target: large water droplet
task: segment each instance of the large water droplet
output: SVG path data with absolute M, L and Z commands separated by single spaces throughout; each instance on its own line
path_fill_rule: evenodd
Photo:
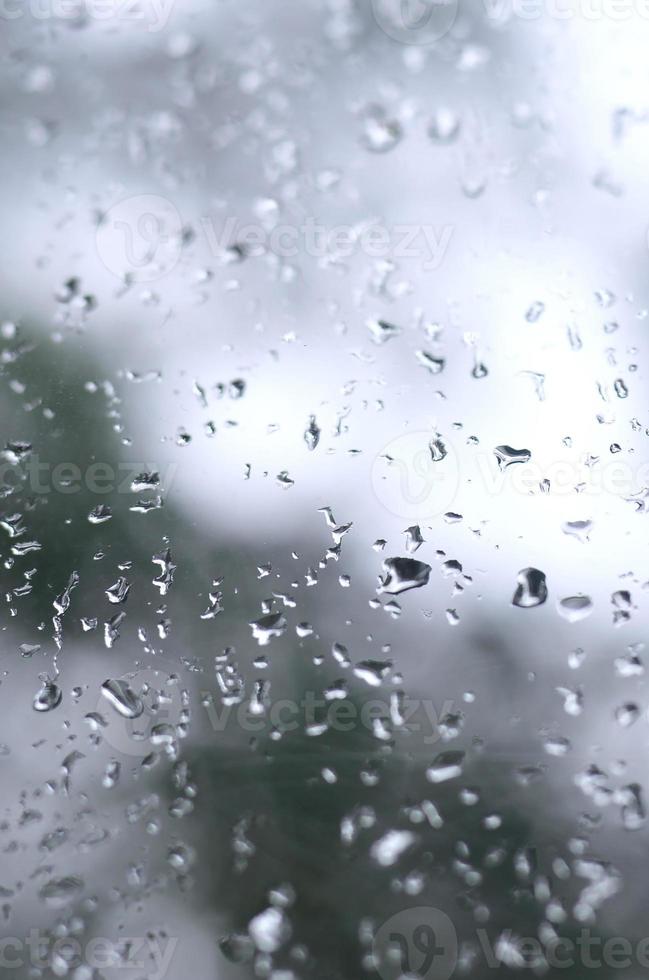
M 134 719 L 139 717 L 143 713 L 144 707 L 140 698 L 135 694 L 126 681 L 119 679 L 109 679 L 102 684 L 101 693 L 121 716 L 130 719 Z
M 529 567 L 519 571 L 517 578 L 518 585 L 512 600 L 512 605 L 522 608 L 531 608 L 543 604 L 547 599 L 548 593 L 545 574 L 537 568 Z
M 504 470 L 509 466 L 518 463 L 527 463 L 531 458 L 531 452 L 526 449 L 515 449 L 507 445 L 502 445 L 495 447 L 494 451 L 500 469 Z
M 383 563 L 383 570 L 384 574 L 377 592 L 396 595 L 411 589 L 422 587 L 428 583 L 431 569 L 427 563 L 404 557 L 387 558 Z
M 62 692 L 58 685 L 50 680 L 46 680 L 35 696 L 32 703 L 35 711 L 42 712 L 47 712 L 56 708 L 61 703 L 62 697 Z

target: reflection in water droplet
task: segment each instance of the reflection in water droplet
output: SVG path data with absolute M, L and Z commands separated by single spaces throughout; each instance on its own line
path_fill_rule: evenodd
M 416 350 L 415 355 L 420 364 L 428 370 L 431 374 L 436 375 L 441 373 L 445 366 L 445 359 L 437 357 L 424 350 Z
M 32 703 L 35 711 L 40 712 L 47 712 L 58 707 L 62 699 L 62 692 L 58 685 L 50 680 L 46 680 L 35 696 Z
M 281 613 L 274 613 L 263 616 L 256 621 L 249 624 L 252 630 L 252 636 L 256 639 L 260 646 L 266 645 L 275 637 L 279 637 L 283 635 L 287 628 L 287 621 Z
M 304 434 L 304 440 L 309 450 L 311 451 L 315 450 L 319 442 L 321 431 L 317 424 L 315 415 L 310 415 L 309 422 Z
M 531 452 L 526 449 L 515 449 L 507 445 L 501 445 L 494 448 L 494 452 L 500 469 L 505 470 L 508 466 L 519 463 L 526 463 L 530 461 L 531 457 Z
M 545 573 L 535 568 L 530 567 L 520 570 L 517 577 L 518 585 L 512 600 L 512 605 L 522 608 L 532 608 L 542 604 L 547 600 L 548 592 Z
M 384 575 L 376 592 L 396 595 L 411 589 L 422 587 L 428 583 L 431 569 L 428 564 L 412 559 L 403 557 L 387 558 L 383 563 L 383 569 Z
M 120 679 L 110 679 L 103 683 L 101 689 L 102 694 L 119 714 L 124 717 L 130 719 L 135 719 L 142 715 L 144 708 L 142 701 L 137 696 L 126 682 Z

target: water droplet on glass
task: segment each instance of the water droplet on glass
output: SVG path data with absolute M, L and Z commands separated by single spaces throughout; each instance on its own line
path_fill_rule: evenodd
M 500 469 L 504 470 L 510 465 L 529 462 L 531 458 L 531 452 L 526 449 L 515 449 L 507 445 L 501 445 L 494 448 L 494 452 Z
M 393 149 L 402 140 L 402 128 L 398 121 L 386 118 L 381 110 L 376 109 L 365 117 L 363 129 L 362 144 L 370 151 L 374 153 L 384 153 Z
M 560 615 L 570 623 L 575 623 L 580 621 L 587 617 L 592 612 L 593 604 L 590 597 L 582 595 L 566 597 L 558 602 L 558 610 Z
M 33 709 L 39 712 L 47 712 L 58 707 L 62 699 L 62 692 L 58 685 L 50 680 L 46 680 L 40 690 L 38 691 L 33 700 Z
M 387 558 L 383 563 L 383 577 L 377 590 L 380 593 L 386 593 L 393 596 L 412 589 L 421 587 L 428 584 L 431 568 L 428 564 L 406 557 Z
M 102 694 L 116 711 L 123 717 L 130 719 L 136 719 L 142 715 L 144 708 L 143 704 L 140 698 L 135 694 L 126 681 L 119 679 L 109 679 L 102 684 L 101 691 Z
M 431 765 L 426 771 L 426 776 L 429 781 L 433 783 L 441 783 L 456 778 L 462 774 L 465 755 L 463 751 L 450 751 L 441 753 L 437 756 Z
M 256 621 L 249 624 L 252 630 L 252 636 L 256 639 L 260 646 L 267 645 L 273 638 L 282 636 L 285 632 L 287 628 L 287 621 L 281 613 L 272 613 L 264 616 Z
M 321 431 L 317 424 L 315 415 L 310 415 L 309 422 L 304 434 L 304 440 L 309 450 L 311 451 L 315 450 L 319 442 Z
M 519 572 L 517 578 L 518 585 L 512 600 L 512 605 L 522 608 L 532 608 L 542 604 L 547 600 L 548 592 L 545 574 L 537 568 L 528 567 Z
M 456 112 L 449 108 L 445 107 L 440 107 L 435 112 L 428 126 L 428 135 L 433 142 L 440 145 L 448 145 L 456 140 L 460 131 L 460 119 Z
M 424 350 L 416 350 L 415 355 L 420 364 L 428 370 L 431 374 L 436 375 L 441 373 L 445 366 L 445 359 L 437 357 Z

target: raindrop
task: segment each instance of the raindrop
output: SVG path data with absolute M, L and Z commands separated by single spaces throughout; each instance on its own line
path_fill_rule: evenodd
M 380 319 L 372 319 L 367 322 L 367 326 L 371 334 L 373 342 L 377 344 L 382 344 L 393 338 L 398 336 L 402 331 L 400 327 Z
M 109 679 L 102 684 L 101 692 L 115 710 L 123 717 L 130 719 L 136 719 L 142 715 L 144 708 L 143 704 L 141 700 L 124 680 L 118 679 Z
M 581 520 L 583 521 L 564 522 L 562 526 L 562 530 L 565 534 L 576 538 L 583 543 L 588 542 L 590 533 L 593 527 L 593 522 L 590 520 Z
M 397 595 L 408 590 L 421 587 L 428 584 L 431 568 L 428 564 L 406 557 L 387 558 L 383 563 L 383 577 L 376 592 Z
M 545 574 L 536 568 L 528 567 L 519 572 L 517 578 L 518 585 L 512 600 L 512 605 L 522 608 L 532 608 L 542 604 L 547 600 L 548 593 Z
M 448 456 L 448 450 L 444 440 L 440 437 L 430 441 L 429 446 L 431 457 L 433 462 L 441 462 Z
M 255 946 L 260 952 L 270 954 L 275 952 L 290 938 L 291 928 L 287 917 L 279 908 L 270 907 L 255 916 L 248 924 L 248 932 Z
M 100 504 L 91 511 L 88 515 L 88 520 L 91 524 L 98 525 L 106 522 L 112 518 L 112 512 L 110 507 L 104 504 Z
M 396 863 L 404 852 L 416 842 L 416 836 L 412 831 L 402 830 L 390 830 L 382 837 L 373 843 L 370 849 L 370 857 L 383 867 L 390 867 Z
M 315 450 L 319 442 L 321 431 L 317 424 L 315 415 L 311 415 L 309 418 L 309 423 L 304 433 L 304 440 L 309 450 L 311 451 Z
M 593 604 L 590 597 L 581 595 L 562 598 L 558 603 L 557 607 L 560 615 L 570 623 L 576 623 L 586 618 L 592 612 Z
M 618 398 L 622 399 L 626 399 L 628 396 L 628 389 L 623 379 L 618 378 L 614 383 L 615 392 Z
M 416 350 L 415 355 L 420 364 L 428 370 L 431 374 L 436 375 L 441 373 L 445 366 L 445 359 L 437 357 L 424 350 Z
M 450 144 L 456 140 L 460 131 L 460 120 L 458 115 L 452 110 L 446 107 L 440 107 L 436 111 L 428 126 L 428 134 L 430 138 L 435 144 L 442 145 L 446 145 Z
M 536 323 L 542 315 L 545 309 L 545 303 L 536 300 L 529 308 L 526 313 L 526 320 L 531 323 Z
M 62 878 L 52 879 L 42 886 L 39 892 L 39 897 L 48 905 L 53 908 L 62 908 L 76 901 L 84 886 L 83 882 L 79 877 L 73 876 L 67 876 Z
M 450 751 L 441 753 L 437 756 L 431 765 L 426 771 L 426 776 L 429 781 L 433 783 L 441 783 L 457 777 L 462 774 L 465 755 L 463 751 Z
M 481 362 L 476 362 L 476 363 L 472 370 L 471 374 L 474 379 L 481 379 L 488 376 L 488 370 L 486 366 Z
M 624 728 L 630 727 L 638 718 L 641 711 L 635 703 L 625 703 L 616 708 L 615 713 L 615 718 L 617 723 Z
M 58 685 L 50 680 L 46 680 L 40 690 L 38 691 L 33 700 L 33 707 L 35 711 L 42 712 L 47 712 L 58 707 L 62 699 L 62 692 Z
M 413 525 L 405 530 L 406 540 L 406 550 L 411 554 L 417 551 L 424 541 L 419 525 Z
M 364 122 L 362 142 L 366 149 L 375 153 L 384 153 L 393 149 L 400 141 L 402 137 L 402 128 L 398 121 L 385 118 L 382 110 L 375 107 L 367 116 Z
M 510 465 L 529 462 L 531 458 L 531 452 L 526 449 L 515 449 L 507 445 L 501 445 L 494 448 L 494 452 L 500 469 L 504 470 Z
M 391 671 L 393 662 L 389 661 L 382 662 L 371 660 L 360 661 L 352 670 L 355 676 L 364 681 L 370 686 L 379 686 Z
M 124 603 L 126 601 L 131 586 L 124 577 L 120 577 L 112 586 L 105 590 L 105 593 L 111 603 L 116 604 Z
M 250 623 L 252 631 L 252 636 L 256 639 L 260 646 L 267 645 L 275 637 L 279 637 L 283 635 L 287 628 L 287 621 L 281 613 L 274 613 L 263 616 L 256 621 Z

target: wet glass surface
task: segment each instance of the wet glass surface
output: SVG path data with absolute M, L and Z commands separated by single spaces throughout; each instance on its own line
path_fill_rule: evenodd
M 649 119 L 646 59 L 649 7 L 640 0 L 403 0 L 0 0 L 3 255 L 0 324 L 2 655 L 0 677 L 0 978 L 155 979 L 262 977 L 272 980 L 448 980 L 453 977 L 644 975 L 649 964 L 649 925 L 645 903 L 647 726 L 646 661 L 649 468 L 646 366 Z

